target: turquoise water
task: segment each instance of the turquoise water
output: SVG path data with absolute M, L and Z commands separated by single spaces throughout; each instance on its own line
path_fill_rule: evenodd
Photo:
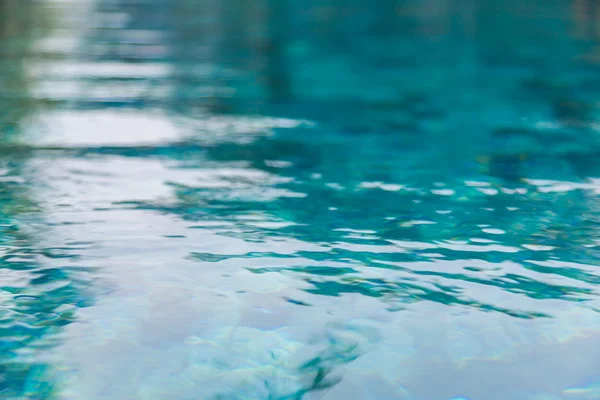
M 594 1 L 536 0 L 519 3 L 506 1 L 382 0 L 375 1 L 107 0 L 0 1 L 0 399 L 173 400 L 367 400 L 597 400 L 600 396 L 600 273 L 598 264 L 600 236 L 600 33 Z

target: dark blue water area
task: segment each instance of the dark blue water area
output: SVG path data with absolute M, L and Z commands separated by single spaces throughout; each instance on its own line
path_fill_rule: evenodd
M 596 1 L 406 0 L 256 0 L 0 0 L 0 399 L 131 400 L 316 400 L 597 400 L 600 396 L 600 252 L 600 8 Z

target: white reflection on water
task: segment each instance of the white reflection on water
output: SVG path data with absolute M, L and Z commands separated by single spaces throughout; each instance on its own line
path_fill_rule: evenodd
M 53 226 L 51 236 L 42 239 L 40 245 L 48 247 L 82 238 L 95 244 L 79 253 L 99 270 L 94 284 L 99 295 L 94 306 L 78 310 L 78 320 L 61 334 L 61 344 L 46 356 L 55 365 L 52 374 L 61 384 L 64 399 L 134 398 L 139 399 L 186 398 L 280 398 L 302 392 L 315 378 L 315 372 L 301 367 L 315 357 L 334 357 L 334 367 L 326 378 L 336 384 L 330 389 L 304 395 L 308 399 L 372 398 L 445 399 L 449 397 L 472 399 L 597 399 L 595 386 L 588 387 L 600 365 L 598 360 L 600 320 L 593 309 L 578 309 L 550 299 L 544 304 L 500 290 L 463 283 L 467 295 L 509 308 L 547 310 L 554 314 L 552 319 L 519 320 L 505 315 L 458 309 L 422 302 L 404 312 L 390 313 L 387 306 L 376 299 L 357 294 L 331 298 L 307 295 L 303 281 L 282 273 L 253 274 L 248 270 L 281 265 L 281 261 L 270 257 L 201 262 L 188 256 L 199 253 L 243 255 L 251 252 L 293 254 L 303 251 L 329 252 L 328 246 L 281 237 L 254 243 L 222 234 L 235 231 L 240 224 L 267 223 L 273 229 L 287 226 L 273 216 L 259 213 L 234 218 L 238 221 L 186 221 L 169 215 L 118 204 L 134 200 L 165 205 L 174 202 L 172 184 L 227 189 L 231 196 L 258 200 L 255 189 L 267 192 L 283 178 L 249 167 L 231 167 L 226 161 L 207 168 L 178 168 L 175 162 L 160 158 L 74 157 L 68 155 L 29 161 L 39 185 L 34 192 Z M 41 144 L 65 147 L 164 145 L 180 141 L 180 129 L 157 115 L 94 112 L 66 115 L 59 136 Z M 437 244 L 398 241 L 386 247 L 338 243 L 337 248 L 368 252 L 405 252 L 412 249 L 441 248 L 457 251 L 519 251 L 500 245 Z M 102 135 L 111 124 L 118 129 L 145 127 L 152 136 Z M 285 265 L 347 266 L 346 262 L 319 262 L 298 257 L 286 260 Z M 391 270 L 361 269 L 362 278 L 385 278 L 396 274 Z M 462 263 L 439 260 L 439 267 L 446 272 L 460 271 Z M 312 306 L 308 310 L 280 299 L 291 296 Z M 503 263 L 503 272 L 520 271 L 520 266 Z M 77 136 L 77 132 L 99 130 L 97 135 Z M 474 265 L 486 269 L 486 262 L 473 260 Z M 411 263 L 411 269 L 418 271 L 422 263 Z M 432 268 L 431 262 L 422 264 L 423 271 Z

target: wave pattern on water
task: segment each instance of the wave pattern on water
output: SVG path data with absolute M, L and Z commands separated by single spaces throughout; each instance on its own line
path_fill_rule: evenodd
M 445 1 L 312 1 L 167 0 L 0 1 L 0 348 L 0 397 L 8 399 L 260 399 L 555 400 L 600 398 L 599 233 L 600 153 L 596 30 L 590 1 L 464 2 L 460 7 Z

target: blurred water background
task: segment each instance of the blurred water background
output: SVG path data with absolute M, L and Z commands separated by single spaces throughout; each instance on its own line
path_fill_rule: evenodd
M 0 0 L 0 399 L 145 400 L 364 400 L 597 400 L 600 396 L 600 274 L 598 261 L 600 237 L 600 5 L 595 0 L 252 0 Z

